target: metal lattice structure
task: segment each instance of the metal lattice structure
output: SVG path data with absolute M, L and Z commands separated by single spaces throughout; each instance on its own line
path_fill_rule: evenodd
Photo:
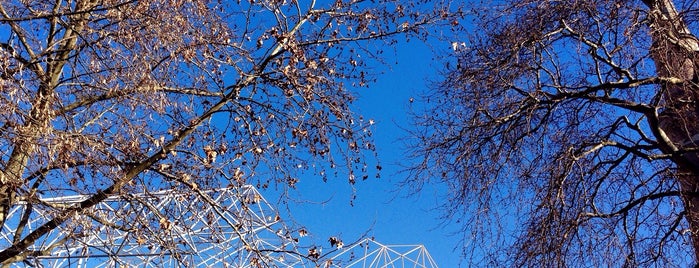
M 406 267 L 423 268 L 434 268 L 438 267 L 427 250 L 423 245 L 385 245 L 371 239 L 367 238 L 358 243 L 351 246 L 325 261 L 326 267 L 388 268 Z
M 49 234 L 42 242 L 42 246 L 60 244 L 48 254 L 33 257 L 19 266 L 32 265 L 43 267 L 133 267 L 214 266 L 253 267 L 260 262 L 277 267 L 304 267 L 303 261 L 274 207 L 270 205 L 253 186 L 238 187 L 195 193 L 170 190 L 110 198 L 91 209 L 88 213 L 76 217 L 67 224 Z M 48 204 L 45 209 L 33 208 L 40 215 L 28 224 L 25 234 L 49 220 L 53 215 L 51 207 L 71 205 L 84 200 L 85 196 L 43 199 L 42 203 Z M 13 207 L 4 230 L 0 235 L 0 245 L 9 246 L 13 239 L 6 234 L 14 232 L 13 223 L 18 223 L 26 205 L 21 203 Z M 66 241 L 60 241 L 66 237 L 72 237 Z M 145 233 L 140 230 L 150 231 Z
M 318 259 L 308 255 L 308 250 L 314 246 L 300 247 L 287 226 L 282 222 L 276 209 L 252 186 L 205 191 L 181 191 L 169 190 L 110 198 L 47 235 L 39 246 L 44 249 L 50 245 L 60 245 L 14 266 L 59 267 L 258 267 L 349 267 L 438 267 L 423 245 L 384 245 L 370 239 L 333 251 L 334 255 L 328 255 Z M 32 207 L 37 215 L 27 224 L 23 234 L 27 234 L 53 217 L 57 208 L 73 205 L 84 200 L 87 196 L 71 196 L 67 197 L 42 199 L 43 208 Z M 0 234 L 0 245 L 8 247 L 14 239 L 7 234 L 14 233 L 13 225 L 17 226 L 27 205 L 20 203 L 13 207 L 3 230 Z

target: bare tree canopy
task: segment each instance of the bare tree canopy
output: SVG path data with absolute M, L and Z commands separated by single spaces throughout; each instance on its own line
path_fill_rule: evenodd
M 697 99 L 699 92 L 699 43 L 693 33 L 699 32 L 699 5 L 694 1 L 649 0 L 645 1 L 532 1 L 495 1 L 473 9 L 476 26 L 457 35 L 452 46 L 454 56 L 444 71 L 444 79 L 435 85 L 426 97 L 427 111 L 417 114 L 411 153 L 416 164 L 409 169 L 411 181 L 415 187 L 434 181 L 446 182 L 452 191 L 446 208 L 450 216 L 464 224 L 464 252 L 472 263 L 543 267 L 673 266 L 687 267 L 699 260 L 699 162 L 697 157 L 699 128 Z
M 314 163 L 311 171 L 324 177 L 341 170 L 349 172 L 349 182 L 375 169 L 367 166 L 366 155 L 372 156 L 373 146 L 365 122 L 348 109 L 355 96 L 347 88 L 366 86 L 373 78 L 366 65 L 378 60 L 383 48 L 398 36 L 421 38 L 427 26 L 448 20 L 447 11 L 431 1 L 381 1 L 381 5 L 366 1 L 188 1 L 112 0 L 0 1 L 0 225 L 11 225 L 13 241 L 0 247 L 0 262 L 7 264 L 46 254 L 64 242 L 80 236 L 80 230 L 91 225 L 102 225 L 147 234 L 173 224 L 177 215 L 159 214 L 155 222 L 113 218 L 106 219 L 91 211 L 92 207 L 110 197 L 134 198 L 133 193 L 145 193 L 166 189 L 180 189 L 204 195 L 203 189 L 250 184 L 260 187 L 295 187 L 298 163 Z M 24 231 L 35 209 L 52 212 L 53 218 L 28 232 Z M 42 238 L 56 228 L 73 230 L 73 234 L 54 244 L 44 244 Z M 87 199 L 71 206 L 41 201 L 67 195 L 85 195 Z M 18 203 L 25 204 L 21 219 L 10 222 L 7 218 L 10 209 Z M 175 253 L 182 248 L 146 235 L 150 243 Z M 149 209 L 148 199 L 128 201 Z M 75 220 L 78 215 L 89 216 L 90 222 Z

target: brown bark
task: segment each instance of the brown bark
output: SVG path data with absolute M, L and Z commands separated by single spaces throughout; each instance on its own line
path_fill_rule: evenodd
M 680 83 L 668 83 L 663 86 L 663 109 L 659 115 L 660 134 L 659 140 L 665 152 L 674 155 L 673 159 L 678 168 L 676 176 L 682 191 L 686 215 L 691 231 L 695 258 L 699 261 L 699 195 L 693 193 L 699 192 L 699 154 L 687 151 L 697 147 L 699 128 L 699 108 L 696 102 L 699 95 L 699 89 L 697 69 L 699 65 L 699 41 L 690 31 L 679 15 L 671 0 L 659 0 L 655 1 L 643 1 L 649 6 L 652 21 L 651 26 L 651 32 L 653 41 L 651 55 L 656 65 L 657 75 L 661 77 L 674 78 Z

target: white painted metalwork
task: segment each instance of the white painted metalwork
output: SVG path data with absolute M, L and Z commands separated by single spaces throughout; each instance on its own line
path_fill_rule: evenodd
M 309 256 L 309 250 L 315 246 L 300 247 L 295 234 L 281 220 L 277 211 L 254 187 L 249 185 L 208 191 L 188 190 L 168 190 L 109 198 L 48 234 L 33 250 L 38 251 L 36 255 L 14 266 L 59 267 L 326 267 L 438 267 L 423 245 L 383 245 L 371 239 L 366 239 L 321 257 Z M 71 196 L 67 197 L 41 199 L 41 205 L 31 205 L 32 215 L 21 233 L 25 235 L 52 218 L 61 207 L 69 206 L 85 200 L 86 196 Z M 25 202 L 13 206 L 0 237 L 0 246 L 8 247 L 14 239 L 10 234 L 14 234 L 28 206 Z
M 372 239 L 368 238 L 347 248 L 325 261 L 326 267 L 376 268 L 393 268 L 402 267 L 425 268 L 434 268 L 438 267 L 436 263 L 423 245 L 384 245 Z
M 34 250 L 43 250 L 50 245 L 59 245 L 48 252 L 29 258 L 18 266 L 34 265 L 40 267 L 170 267 L 177 266 L 226 267 L 256 267 L 258 263 L 274 267 L 305 267 L 302 255 L 298 253 L 295 242 L 273 208 L 252 185 L 238 188 L 228 188 L 209 191 L 180 191 L 170 190 L 109 198 L 50 233 Z M 43 207 L 33 206 L 34 214 L 25 228 L 24 234 L 46 222 L 55 214 L 57 207 L 71 205 L 84 200 L 87 196 L 71 196 L 69 197 L 42 199 Z M 0 235 L 0 245 L 9 246 L 13 238 L 8 235 L 16 233 L 12 226 L 16 226 L 27 206 L 21 203 L 13 207 L 9 219 Z

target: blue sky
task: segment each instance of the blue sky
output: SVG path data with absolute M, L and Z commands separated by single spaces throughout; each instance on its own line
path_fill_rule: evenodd
M 408 113 L 412 106 L 420 105 L 419 96 L 425 91 L 428 84 L 427 80 L 438 78 L 436 73 L 441 63 L 433 60 L 433 53 L 430 47 L 419 41 L 399 42 L 394 52 L 386 53 L 388 66 L 382 66 L 383 74 L 378 76 L 378 80 L 367 89 L 358 89 L 359 98 L 355 104 L 355 111 L 375 121 L 373 132 L 380 162 L 384 168 L 379 179 L 370 178 L 365 181 L 358 181 L 354 190 L 357 197 L 353 202 L 354 206 L 350 206 L 353 190 L 346 180 L 339 178 L 329 179 L 327 183 L 322 183 L 320 178 L 304 178 L 298 185 L 298 195 L 310 203 L 296 204 L 290 208 L 296 222 L 308 228 L 315 239 L 322 244 L 330 236 L 339 236 L 347 242 L 354 241 L 366 232 L 380 243 L 387 244 L 424 244 L 439 267 L 458 267 L 460 259 L 460 235 L 455 233 L 459 226 L 443 225 L 439 217 L 443 216 L 443 212 L 438 209 L 440 198 L 446 194 L 443 185 L 427 185 L 417 194 L 412 194 L 398 185 L 405 177 L 400 172 L 403 168 L 398 164 L 406 161 L 405 149 L 401 140 L 408 135 L 403 129 L 410 126 L 410 117 Z M 447 46 L 449 44 L 432 43 L 434 47 Z M 409 98 L 415 98 L 415 102 L 411 104 Z

